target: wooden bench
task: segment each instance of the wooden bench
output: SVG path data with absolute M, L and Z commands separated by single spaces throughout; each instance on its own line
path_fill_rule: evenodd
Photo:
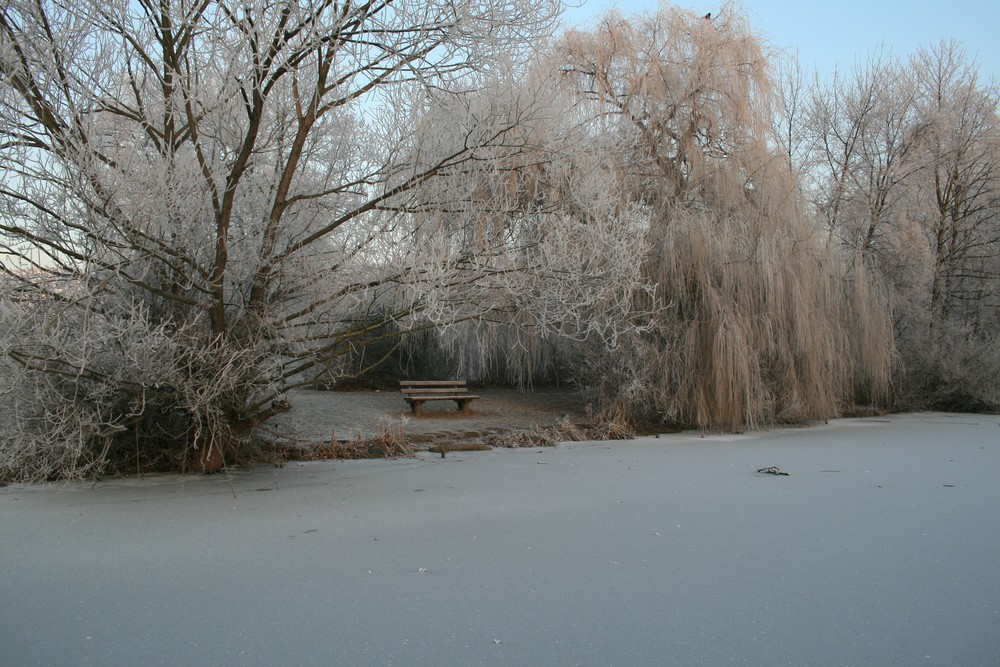
M 470 414 L 469 404 L 480 396 L 469 394 L 468 389 L 464 380 L 453 381 L 449 380 L 440 381 L 436 380 L 428 381 L 400 381 L 400 390 L 403 397 L 411 407 L 414 416 L 419 417 L 423 415 L 422 404 L 427 401 L 442 400 L 454 400 L 462 414 Z

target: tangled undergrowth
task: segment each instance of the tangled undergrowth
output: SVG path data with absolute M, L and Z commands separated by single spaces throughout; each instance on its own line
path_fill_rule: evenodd
M 561 442 L 620 440 L 633 439 L 637 434 L 637 429 L 628 416 L 625 406 L 619 402 L 596 411 L 588 404 L 585 418 L 579 422 L 566 415 L 556 426 L 511 431 L 495 434 L 486 438 L 486 443 L 492 447 L 518 448 L 522 447 L 553 446 Z

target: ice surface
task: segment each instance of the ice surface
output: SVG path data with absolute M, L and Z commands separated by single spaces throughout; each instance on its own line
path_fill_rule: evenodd
M 395 461 L 318 462 L 211 477 L 160 477 L 65 487 L 8 487 L 0 490 L 0 665 L 18 665 L 245 665 L 997 665 L 1000 657 L 1000 416 L 917 414 L 733 436 L 665 435 L 626 442 L 573 444 L 546 449 L 499 450 Z M 775 465 L 790 476 L 759 473 Z

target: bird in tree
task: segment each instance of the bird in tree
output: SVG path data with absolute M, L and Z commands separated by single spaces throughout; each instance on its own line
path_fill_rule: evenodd
M 707 20 L 710 20 L 712 16 L 712 12 L 708 12 L 703 18 Z

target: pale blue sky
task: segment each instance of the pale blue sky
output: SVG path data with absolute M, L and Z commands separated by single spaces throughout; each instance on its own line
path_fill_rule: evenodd
M 923 0 L 842 0 L 838 2 L 806 0 L 744 0 L 744 5 L 758 33 L 768 38 L 773 46 L 790 50 L 798 49 L 803 64 L 807 70 L 818 69 L 821 75 L 830 75 L 838 64 L 841 70 L 850 69 L 858 58 L 864 59 L 883 42 L 898 56 L 907 56 L 919 48 L 953 38 L 962 43 L 968 55 L 978 60 L 982 80 L 992 77 L 1000 80 L 1000 0 L 976 0 L 965 2 L 950 2 Z M 658 0 L 568 0 L 581 6 L 567 10 L 564 19 L 582 26 L 614 5 L 624 14 L 656 10 Z M 700 1 L 694 2 L 680 1 L 673 4 L 696 10 L 700 15 L 710 11 L 717 15 L 722 2 Z

